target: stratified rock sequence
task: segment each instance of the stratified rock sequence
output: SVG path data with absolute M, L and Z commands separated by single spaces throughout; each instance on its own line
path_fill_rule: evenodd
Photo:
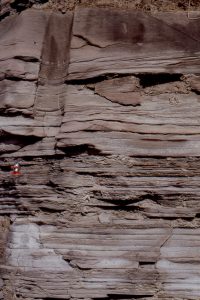
M 4 18 L 0 25 L 0 227 L 0 300 L 53 300 L 70 299 L 74 300 L 169 299 L 200 299 L 200 100 L 200 17 L 196 12 L 191 19 L 183 12 L 145 14 L 141 12 L 91 8 L 80 8 L 65 14 L 31 8 L 24 11 L 20 14 Z M 13 175 L 11 167 L 18 161 L 21 175 Z

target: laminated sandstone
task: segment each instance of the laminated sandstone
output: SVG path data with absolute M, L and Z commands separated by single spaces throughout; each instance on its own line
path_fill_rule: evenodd
M 11 300 L 99 299 L 103 300 L 122 299 L 200 299 L 200 273 L 199 269 L 200 253 L 200 197 L 200 128 L 199 124 L 200 108 L 200 20 L 197 12 L 192 20 L 183 12 L 145 14 L 141 12 L 79 7 L 75 11 L 63 14 L 48 10 L 28 9 L 19 14 L 4 19 L 0 24 L 0 213 L 0 299 Z M 21 166 L 21 176 L 11 175 L 11 166 L 18 161 Z

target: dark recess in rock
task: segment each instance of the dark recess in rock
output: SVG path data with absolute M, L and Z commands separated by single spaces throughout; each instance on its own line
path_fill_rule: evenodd
M 137 75 L 140 80 L 140 84 L 142 87 L 143 88 L 149 87 L 161 84 L 174 82 L 179 81 L 181 80 L 182 74 L 174 74 L 164 73 L 160 73 L 158 74 L 139 74 Z

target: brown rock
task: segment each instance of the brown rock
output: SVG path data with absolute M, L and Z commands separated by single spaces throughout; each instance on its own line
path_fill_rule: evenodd
M 199 33 L 198 18 L 190 22 L 185 13 L 177 13 L 173 16 L 165 13 L 156 13 L 152 15 L 148 15 L 138 12 L 127 11 L 122 13 L 117 10 L 103 10 L 87 8 L 76 10 L 74 19 L 73 34 L 74 35 L 88 44 L 84 46 L 80 46 L 80 49 L 71 49 L 69 72 L 69 80 L 89 78 L 103 74 L 116 73 L 124 74 L 131 73 L 143 73 L 150 72 L 157 73 L 161 72 L 168 73 L 198 73 L 199 58 L 198 54 L 199 50 L 199 45 L 198 41 Z
M 0 23 L 0 90 L 0 216 L 0 299 L 7 300 L 100 299 L 183 299 L 200 300 L 199 286 L 200 204 L 200 149 L 199 111 L 200 107 L 198 82 L 199 42 L 199 20 L 190 20 L 183 14 L 164 13 L 151 15 L 135 12 L 78 8 L 75 13 L 60 14 L 55 12 L 30 9 L 17 16 L 7 18 Z M 19 162 L 19 174 L 13 173 L 13 166 Z M 59 9 L 66 4 L 61 2 Z
M 139 93 L 135 92 L 135 91 L 139 90 L 139 81 L 136 77 L 130 76 L 131 77 L 118 78 L 105 81 L 99 83 L 95 85 L 95 93 L 99 94 L 99 95 L 104 97 L 110 101 L 118 103 L 122 105 L 131 105 L 136 106 L 140 104 L 140 102 L 141 98 Z

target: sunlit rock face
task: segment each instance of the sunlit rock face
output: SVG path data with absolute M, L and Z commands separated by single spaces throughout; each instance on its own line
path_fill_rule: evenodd
M 200 215 L 199 194 L 200 140 L 199 117 L 200 112 L 199 55 L 200 18 L 190 20 L 185 13 L 156 13 L 152 15 L 139 12 L 89 8 L 77 8 L 75 12 L 59 13 L 31 8 L 24 11 L 20 14 L 4 18 L 0 24 L 0 219 L 0 290 L 0 299 L 10 300 L 15 299 L 33 300 L 76 299 L 196 299 L 200 299 L 199 248 Z M 12 172 L 15 163 L 19 163 L 19 173 Z

